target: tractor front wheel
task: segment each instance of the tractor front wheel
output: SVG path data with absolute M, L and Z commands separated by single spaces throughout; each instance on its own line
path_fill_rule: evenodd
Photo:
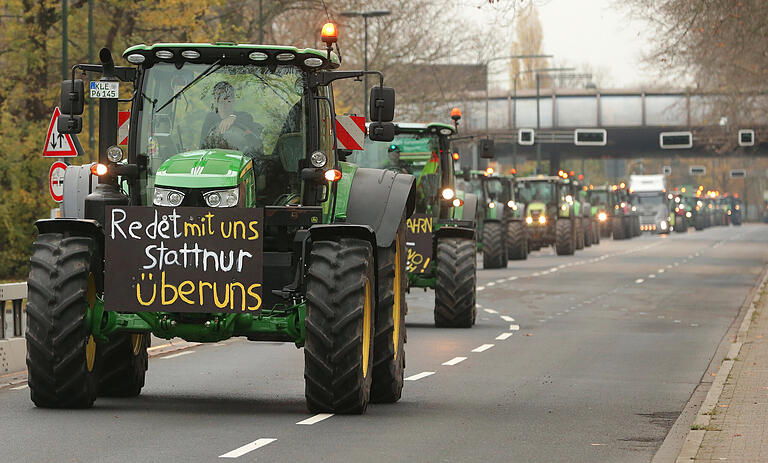
M 87 408 L 92 406 L 97 394 L 98 385 L 95 371 L 96 343 L 86 324 L 86 310 L 95 305 L 97 293 L 96 279 L 99 273 L 95 268 L 95 242 L 89 237 L 66 236 L 56 233 L 46 233 L 38 236 L 34 243 L 28 285 L 27 324 L 26 330 L 28 381 L 32 400 L 36 406 L 48 408 Z
M 575 237 L 575 249 L 580 250 L 584 248 L 584 235 L 583 231 L 582 220 L 580 217 L 576 217 L 573 224 Z
M 573 255 L 575 246 L 573 232 L 573 224 L 571 219 L 561 218 L 556 220 L 556 239 L 555 246 L 557 255 Z
M 474 324 L 476 313 L 475 303 L 476 299 L 476 265 L 474 240 L 463 238 L 443 238 L 438 241 L 434 317 L 436 326 L 443 327 L 469 328 Z
M 312 246 L 307 287 L 307 302 L 305 354 L 305 396 L 309 410 L 314 413 L 324 412 L 348 414 L 363 414 L 370 399 L 373 359 L 374 315 L 376 286 L 372 246 L 367 240 L 342 238 L 336 241 L 315 241 Z
M 484 222 L 482 245 L 483 259 L 483 268 L 488 269 L 505 268 L 507 265 L 507 251 L 503 231 L 503 226 L 501 222 L 491 221 Z
M 622 240 L 627 238 L 625 231 L 625 221 L 623 217 L 613 217 L 611 223 L 613 239 L 616 240 Z
M 405 317 L 407 312 L 405 295 L 407 287 L 405 239 L 405 222 L 402 221 L 391 247 L 378 248 L 378 301 L 375 320 L 375 331 L 373 353 L 373 375 L 370 400 L 374 403 L 394 403 L 400 399 L 404 381 L 405 355 L 404 345 L 406 337 Z
M 584 238 L 584 247 L 591 247 L 593 239 L 592 232 L 592 221 L 587 218 L 583 218 L 582 221 L 584 225 L 584 230 L 583 234 Z
M 527 259 L 529 246 L 527 235 L 527 229 L 525 224 L 521 221 L 510 221 L 507 226 L 507 248 L 508 258 L 511 260 L 523 260 Z

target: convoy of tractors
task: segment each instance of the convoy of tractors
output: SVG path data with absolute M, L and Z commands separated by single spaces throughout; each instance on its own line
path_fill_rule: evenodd
M 478 261 L 483 269 L 501 269 L 551 246 L 557 255 L 569 255 L 609 237 L 619 241 L 640 235 L 641 230 L 662 233 L 741 223 L 742 205 L 738 198 L 688 186 L 636 194 L 628 184 L 590 185 L 561 170 L 555 175 L 519 176 L 459 167 L 452 146 L 461 112 L 453 111 L 454 124 L 394 122 L 395 92 L 377 71 L 339 71 L 340 59 L 331 49 L 337 38 L 333 24 L 323 27 L 324 50 L 265 45 L 170 43 L 132 46 L 122 54 L 130 66 L 117 66 L 109 49 L 101 49 L 99 64 L 74 65 L 72 80 L 63 81 L 58 133 L 74 136 L 81 131 L 86 94 L 83 80 L 74 78 L 77 70 L 101 76 L 90 84 L 90 96 L 99 101 L 99 162 L 66 168 L 61 218 L 38 221 L 28 285 L 28 380 L 32 401 L 39 407 L 89 408 L 99 396 L 139 396 L 147 370 L 150 336 L 212 343 L 238 336 L 253 341 L 291 342 L 304 350 L 305 403 L 312 412 L 363 414 L 369 402 L 388 403 L 399 401 L 404 382 L 407 304 L 404 294 L 416 288 L 434 289 L 434 322 L 437 327 L 470 328 L 475 324 Z M 332 86 L 338 79 L 358 79 L 368 74 L 379 81 L 370 91 L 369 121 L 336 114 Z M 127 145 L 118 144 L 118 105 L 131 105 Z M 480 158 L 494 157 L 489 143 L 484 143 Z

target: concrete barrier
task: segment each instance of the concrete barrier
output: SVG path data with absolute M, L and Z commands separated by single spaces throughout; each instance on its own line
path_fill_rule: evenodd
M 27 296 L 27 283 L 12 283 L 10 284 L 0 284 L 0 376 L 11 373 L 21 372 L 26 369 L 26 343 L 24 337 L 23 323 L 24 319 L 22 303 Z M 11 337 L 6 339 L 7 324 L 6 305 L 7 300 L 11 302 Z

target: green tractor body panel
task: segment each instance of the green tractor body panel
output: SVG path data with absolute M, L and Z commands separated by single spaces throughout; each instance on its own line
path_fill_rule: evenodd
M 335 218 L 345 220 L 347 216 L 347 208 L 350 197 L 350 193 L 355 174 L 357 173 L 358 165 L 347 162 L 341 162 L 339 163 L 342 173 L 342 178 L 337 183 L 337 196 L 335 208 Z M 326 203 L 327 208 L 330 204 Z M 327 209 L 325 212 L 328 213 Z
M 232 150 L 211 150 L 194 151 L 175 155 L 164 162 L 157 171 L 155 179 L 155 186 L 186 188 L 234 187 L 239 185 L 240 181 L 251 167 L 251 159 L 245 156 L 241 152 Z

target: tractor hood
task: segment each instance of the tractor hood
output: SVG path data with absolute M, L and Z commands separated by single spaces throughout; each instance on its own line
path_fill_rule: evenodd
M 543 202 L 533 202 L 527 205 L 527 215 L 529 215 L 530 216 L 533 211 L 538 211 L 543 213 L 546 212 L 546 204 Z
M 241 178 L 250 166 L 251 158 L 244 155 L 240 151 L 217 149 L 193 151 L 172 156 L 161 165 L 156 174 L 155 184 L 159 186 L 186 188 L 236 187 L 239 183 Z

